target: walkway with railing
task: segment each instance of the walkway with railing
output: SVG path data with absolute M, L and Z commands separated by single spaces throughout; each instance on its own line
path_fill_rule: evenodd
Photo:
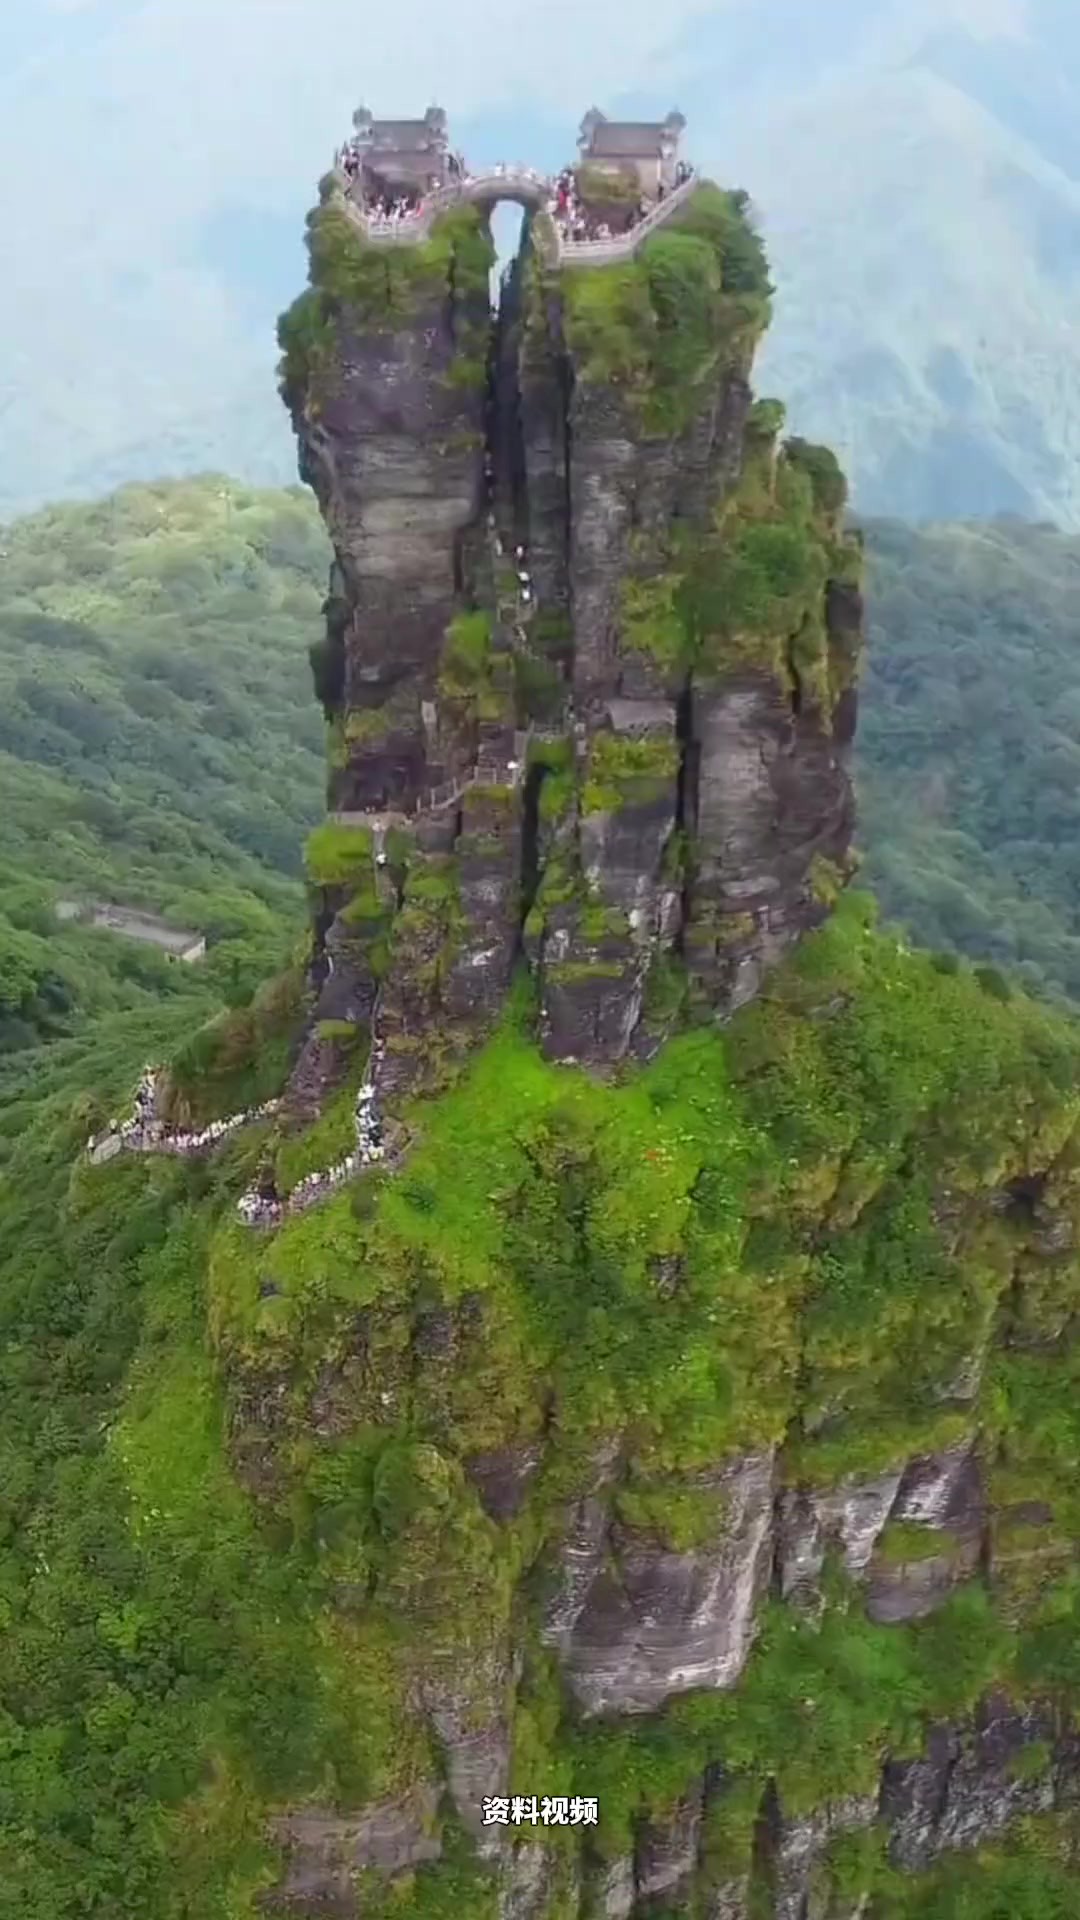
M 164 1069 L 146 1065 L 136 1088 L 130 1115 L 122 1121 L 114 1119 L 103 1133 L 89 1138 L 86 1151 L 91 1165 L 103 1165 L 121 1153 L 161 1153 L 188 1158 L 212 1151 L 227 1138 L 242 1128 L 275 1114 L 282 1103 L 275 1099 L 193 1129 L 171 1127 L 159 1116 L 166 1076 Z
M 330 204 L 344 211 L 368 241 L 375 245 L 416 246 L 426 240 L 439 216 L 461 204 L 493 205 L 505 199 L 522 205 L 535 216 L 534 239 L 549 265 L 608 265 L 631 260 L 644 240 L 683 206 L 700 183 L 695 173 L 665 196 L 637 224 L 625 232 L 600 239 L 580 241 L 564 239 L 549 208 L 553 192 L 551 182 L 532 168 L 503 166 L 465 177 L 431 193 L 418 211 L 393 220 L 374 218 L 354 196 L 354 185 L 341 167 L 334 168 Z
M 513 757 L 506 760 L 481 760 L 465 776 L 418 793 L 409 809 L 338 810 L 329 812 L 328 819 L 331 824 L 365 829 L 381 837 L 389 828 L 414 826 L 419 816 L 434 811 L 441 811 L 460 800 L 472 789 L 494 786 L 517 787 L 523 780 L 532 732 L 532 728 L 515 731 Z

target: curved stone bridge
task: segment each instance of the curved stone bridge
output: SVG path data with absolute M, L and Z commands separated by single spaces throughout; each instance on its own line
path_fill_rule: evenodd
M 632 259 L 643 240 L 687 201 L 700 182 L 696 173 L 665 197 L 630 232 L 607 239 L 581 242 L 563 240 L 547 208 L 552 184 L 533 168 L 503 166 L 472 175 L 430 194 L 421 212 L 398 221 L 374 220 L 353 197 L 352 184 L 342 169 L 334 168 L 330 203 L 344 211 L 369 242 L 378 245 L 418 245 L 428 238 L 437 217 L 457 205 L 469 204 L 491 207 L 503 200 L 515 202 L 536 218 L 532 235 L 550 265 L 608 265 Z

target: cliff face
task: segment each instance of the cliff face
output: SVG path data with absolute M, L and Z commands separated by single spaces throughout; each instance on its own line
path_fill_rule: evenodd
M 853 900 L 731 1025 L 727 1040 L 685 1033 L 639 1074 L 614 1088 L 544 1063 L 520 1031 L 503 1032 L 456 1091 L 428 1109 L 425 1134 L 401 1173 L 292 1224 L 264 1248 L 235 1230 L 220 1243 L 211 1280 L 230 1388 L 233 1467 L 273 1525 L 317 1546 L 323 1633 L 347 1650 L 365 1719 L 335 1758 L 331 1796 L 315 1782 L 272 1820 L 283 1866 L 263 1904 L 286 1914 L 439 1915 L 449 1899 L 490 1920 L 672 1915 L 880 1920 L 990 1888 L 1022 1820 L 1038 1821 L 1038 1858 L 1071 1859 L 1080 1786 L 1070 1649 L 1076 1512 L 1068 1445 L 1080 1163 L 1070 1065 L 1046 1015 L 1012 1009 L 873 934 Z M 595 1796 L 595 1829 L 528 1810 Z M 486 1823 L 492 1797 L 526 1811 Z
M 829 454 L 779 437 L 780 409 L 750 397 L 749 359 L 766 315 L 765 267 L 739 201 L 706 188 L 628 266 L 551 274 L 526 244 L 488 337 L 486 240 L 469 212 L 417 249 L 377 253 L 326 208 L 312 226 L 313 288 L 285 325 L 285 389 L 338 554 L 316 674 L 329 721 L 331 817 L 308 846 L 315 907 L 312 1017 L 288 1099 L 319 1145 L 371 1036 L 369 1075 L 410 1153 L 264 1241 L 234 1225 L 217 1236 L 209 1281 L 234 1470 L 273 1533 L 312 1563 L 318 1634 L 339 1662 L 338 1745 L 272 1816 L 281 1869 L 264 1908 L 364 1920 L 463 1912 L 485 1919 L 871 1920 L 978 1891 L 991 1843 L 1031 1815 L 1054 1862 L 1071 1858 L 1080 1769 L 1068 1711 L 1073 1496 L 1066 1406 L 1042 1419 L 1042 1382 L 1069 1366 L 1079 1281 L 1076 1035 L 875 934 L 866 904 L 841 900 L 853 816 L 846 767 L 862 621 L 857 543 L 842 530 L 843 484 Z
M 655 1050 L 671 1015 L 663 1006 L 667 962 L 686 956 L 691 993 L 705 1010 L 725 1016 L 753 993 L 768 967 L 820 914 L 845 871 L 853 817 L 843 757 L 861 622 L 857 547 L 840 529 L 844 487 L 828 454 L 794 445 L 778 450 L 779 408 L 753 408 L 746 375 L 768 310 L 765 267 L 739 203 L 705 186 L 633 263 L 553 273 L 526 240 L 494 328 L 487 327 L 488 239 L 473 209 L 451 215 L 423 247 L 376 251 L 328 204 L 312 220 L 313 289 L 292 318 L 285 377 L 306 475 L 319 497 L 338 557 L 319 678 L 330 727 L 330 806 L 344 833 L 397 831 L 402 881 L 382 934 L 389 944 L 374 1018 L 387 1039 L 388 1092 L 432 1085 L 437 1065 L 491 1025 L 515 958 L 525 953 L 538 983 L 542 1047 L 551 1059 L 605 1066 Z M 369 1020 L 375 995 L 316 858 L 311 877 L 325 886 L 317 939 L 334 963 L 319 1017 Z M 423 865 L 435 862 L 449 906 L 419 927 L 399 912 Z M 343 990 L 341 961 L 350 953 L 358 990 Z

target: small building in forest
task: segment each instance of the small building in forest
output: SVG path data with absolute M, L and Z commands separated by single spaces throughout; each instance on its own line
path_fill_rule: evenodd
M 354 113 L 354 145 L 358 153 L 365 200 L 383 197 L 391 199 L 407 195 L 422 196 L 449 183 L 454 170 L 450 153 L 447 116 L 441 108 L 432 105 L 420 120 L 376 120 L 364 106 Z
M 159 917 L 144 910 L 128 908 L 111 903 L 58 900 L 55 906 L 56 918 L 63 923 L 78 923 L 113 932 L 134 940 L 155 946 L 169 957 L 191 965 L 203 959 L 206 953 L 206 938 L 196 931 L 177 928 Z
M 579 167 L 633 185 L 652 200 L 676 186 L 681 136 L 687 124 L 683 115 L 673 109 L 662 123 L 610 120 L 594 106 L 583 118 L 578 139 Z

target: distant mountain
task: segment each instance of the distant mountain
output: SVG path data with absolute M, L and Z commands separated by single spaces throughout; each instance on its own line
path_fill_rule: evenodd
M 300 938 L 304 925 L 299 856 L 305 830 L 322 815 L 325 731 L 312 691 L 307 649 L 320 632 L 327 563 L 326 541 L 309 498 L 298 491 L 267 494 L 215 475 L 176 485 L 131 487 L 96 503 L 47 509 L 6 528 L 0 553 L 0 1107 L 23 1074 L 36 1072 L 39 1042 L 71 1050 L 120 1032 L 183 999 L 191 1021 L 245 999 Z M 177 967 L 154 950 L 56 919 L 60 898 L 140 907 L 208 935 L 209 957 L 197 968 Z
M 734 142 L 749 184 L 765 210 L 781 298 L 763 376 L 788 402 L 801 431 L 831 440 L 851 468 L 861 511 L 930 518 L 1015 513 L 1080 526 L 1080 58 L 1080 20 L 1055 0 L 1024 8 L 1027 32 L 978 35 L 963 27 L 895 37 L 868 58 L 801 90 L 767 125 L 737 129 Z
M 860 839 L 867 853 L 861 880 L 876 892 L 887 915 L 905 923 L 920 943 L 988 960 L 1020 975 L 1029 990 L 1080 1000 L 1080 538 L 1019 521 L 916 528 L 882 520 L 867 526 L 871 620 L 857 740 Z
M 752 190 L 766 228 L 780 296 L 763 379 L 790 402 L 794 425 L 837 446 L 852 470 L 862 511 L 934 518 L 1009 511 L 1080 527 L 1080 14 L 1065 0 L 723 0 L 703 17 L 690 0 L 675 0 L 659 13 L 633 0 L 612 39 L 600 0 L 583 0 L 570 32 L 553 32 L 545 12 L 508 1 L 495 34 L 483 0 L 440 11 L 424 0 L 404 45 L 390 15 L 366 31 L 363 64 L 327 56 L 356 42 L 356 10 L 343 0 L 55 0 L 32 15 L 20 0 L 0 25 L 0 215 L 14 272 L 0 322 L 0 517 L 61 494 L 89 494 L 127 479 L 220 466 L 266 482 L 292 478 L 293 453 L 273 390 L 273 319 L 303 279 L 302 220 L 315 183 L 360 94 L 400 112 L 441 98 L 467 151 L 552 162 L 572 151 L 578 115 L 589 102 L 655 113 L 677 100 L 689 118 L 691 151 L 714 175 Z

